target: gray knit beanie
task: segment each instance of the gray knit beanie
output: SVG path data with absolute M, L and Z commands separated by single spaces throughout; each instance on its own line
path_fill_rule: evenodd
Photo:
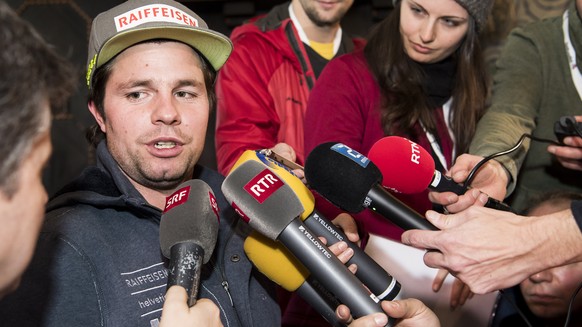
M 466 9 L 470 16 L 472 16 L 475 21 L 477 31 L 480 32 L 483 30 L 486 24 L 489 13 L 490 14 L 494 1 L 495 0 L 454 0 L 458 3 L 464 8 Z M 393 4 L 397 4 L 396 3 L 401 0 L 393 0 Z
M 494 1 L 495 0 L 454 0 L 466 9 L 470 15 L 474 18 L 476 25 L 477 31 L 481 32 L 486 25 L 488 16 L 490 14 Z

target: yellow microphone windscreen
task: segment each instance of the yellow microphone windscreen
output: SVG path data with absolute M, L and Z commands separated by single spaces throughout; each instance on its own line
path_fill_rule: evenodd
M 270 279 L 288 291 L 293 292 L 303 284 L 310 273 L 281 243 L 271 240 L 257 232 L 253 231 L 246 239 L 244 243 L 244 250 L 248 257 L 258 270 Z

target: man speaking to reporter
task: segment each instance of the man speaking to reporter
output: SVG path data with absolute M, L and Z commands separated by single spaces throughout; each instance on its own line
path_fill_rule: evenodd
M 213 86 L 216 72 L 228 58 L 233 46 L 227 37 L 208 28 L 205 22 L 191 10 L 175 1 L 165 0 L 153 1 L 135 0 L 125 2 L 98 15 L 93 21 L 88 52 L 87 86 L 89 90 L 88 108 L 96 122 L 89 135 L 96 150 L 96 166 L 87 168 L 78 178 L 58 192 L 48 203 L 46 219 L 35 255 L 18 291 L 5 299 L 0 308 L 2 324 L 18 326 L 155 326 L 159 324 L 166 292 L 167 272 L 159 241 L 159 222 L 166 197 L 179 185 L 188 179 L 201 179 L 214 189 L 221 212 L 219 234 L 214 257 L 203 269 L 199 297 L 213 299 L 213 306 L 220 307 L 220 318 L 225 326 L 273 326 L 280 322 L 280 313 L 268 280 L 254 271 L 242 252 L 246 226 L 238 220 L 220 192 L 222 177 L 217 173 L 196 164 L 202 152 L 209 114 L 215 100 Z M 172 313 L 163 319 L 179 318 Z M 169 296 L 181 296 L 172 290 Z

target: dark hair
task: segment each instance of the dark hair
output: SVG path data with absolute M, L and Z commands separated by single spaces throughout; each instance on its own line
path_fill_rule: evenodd
M 104 107 L 105 89 L 108 80 L 110 76 L 117 58 L 116 56 L 97 69 L 94 74 L 88 96 L 88 101 L 94 103 L 100 115 L 106 120 Z M 201 64 L 201 69 L 203 73 L 209 102 L 210 111 L 215 110 L 216 102 L 215 83 L 217 73 L 207 59 L 197 50 L 192 48 L 200 60 Z M 98 124 L 95 124 L 86 131 L 86 137 L 90 144 L 96 147 L 101 140 L 105 138 L 105 134 L 101 130 Z M 171 42 L 174 40 L 164 39 L 152 39 L 140 43 L 156 43 Z
M 46 113 L 44 107 L 46 100 L 51 107 L 63 105 L 76 86 L 73 70 L 67 61 L 56 53 L 53 47 L 49 46 L 30 24 L 21 18 L 4 2 L 0 2 L 0 147 L 0 152 L 2 156 L 0 163 L 0 191 L 10 197 L 18 190 L 19 167 L 21 163 L 27 156 L 39 134 L 46 131 L 43 127 Z
M 409 57 L 405 52 L 400 31 L 400 13 L 401 1 L 398 1 L 389 15 L 374 29 L 364 50 L 365 57 L 372 73 L 375 77 L 381 90 L 382 98 L 380 106 L 382 124 L 386 135 L 394 135 L 397 131 L 415 136 L 413 127 L 416 122 L 420 121 L 428 131 L 436 135 L 436 123 L 432 117 L 427 95 L 423 88 L 425 76 L 420 65 Z M 452 93 L 453 99 L 450 126 L 456 141 L 456 153 L 466 153 L 475 131 L 477 122 L 484 112 L 488 94 L 488 77 L 479 41 L 474 19 L 469 15 L 469 26 L 467 34 L 461 42 L 460 46 L 452 55 L 456 61 L 456 76 Z

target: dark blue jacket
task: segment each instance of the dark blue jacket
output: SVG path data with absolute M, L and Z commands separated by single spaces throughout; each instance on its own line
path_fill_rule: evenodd
M 85 170 L 80 177 L 60 191 L 48 204 L 46 221 L 31 265 L 25 274 L 20 288 L 0 302 L 0 325 L 15 326 L 133 326 L 151 327 L 158 325 L 166 289 L 168 263 L 161 254 L 159 242 L 159 226 L 161 211 L 147 203 L 122 172 L 102 141 L 97 150 L 98 164 Z M 220 226 L 217 244 L 211 259 L 203 268 L 199 296 L 213 300 L 221 310 L 223 326 L 280 326 L 280 311 L 275 299 L 273 284 L 254 269 L 243 252 L 243 242 L 250 228 L 238 219 L 219 189 L 224 177 L 209 169 L 197 165 L 193 178 L 204 180 L 214 190 L 220 210 Z

